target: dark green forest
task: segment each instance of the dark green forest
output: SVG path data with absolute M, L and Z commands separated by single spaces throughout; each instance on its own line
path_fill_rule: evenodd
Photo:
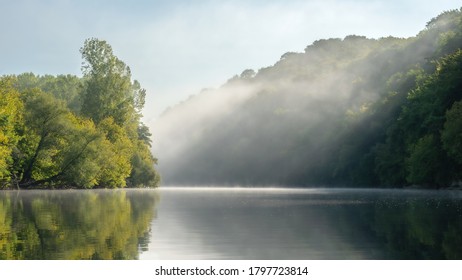
M 159 176 L 154 168 L 156 160 L 150 153 L 151 142 L 149 129 L 141 121 L 146 92 L 136 80 L 132 80 L 130 68 L 113 54 L 112 48 L 107 42 L 93 38 L 85 41 L 84 45 L 80 50 L 83 59 L 82 68 L 83 76 L 63 75 L 54 76 L 48 75 L 41 76 L 30 73 L 0 77 L 0 188 L 34 188 L 39 187 L 56 188 L 71 187 L 84 188 L 103 187 L 107 188 L 157 186 L 159 182 Z
M 340 39 L 325 39 L 316 41 L 307 47 L 303 53 L 285 53 L 275 65 L 257 70 L 247 69 L 217 89 L 207 89 L 166 111 L 155 124 L 159 141 L 154 146 L 164 182 L 168 184 L 198 184 L 283 185 L 306 186 L 321 185 L 344 186 L 375 186 L 398 187 L 415 185 L 436 188 L 454 186 L 462 179 L 462 10 L 451 10 L 443 13 L 429 21 L 424 29 L 413 38 L 390 37 L 374 39 L 353 35 Z

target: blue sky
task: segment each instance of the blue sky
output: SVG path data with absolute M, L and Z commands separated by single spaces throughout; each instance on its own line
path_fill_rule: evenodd
M 416 35 L 431 18 L 446 10 L 461 8 L 462 1 L 450 0 L 427 1 L 407 0 L 317 0 L 293 1 L 287 0 L 183 1 L 154 0 L 150 1 L 46 0 L 39 1 L 27 0 L 6 1 L 0 0 L 0 24 L 2 31 L 0 49 L 0 75 L 33 72 L 37 74 L 80 74 L 81 59 L 79 49 L 86 38 L 95 37 L 106 40 L 111 44 L 116 55 L 131 67 L 133 75 L 148 90 L 147 103 L 144 111 L 145 119 L 148 123 L 159 115 L 166 108 L 173 105 L 206 87 L 218 87 L 231 77 L 249 68 L 257 70 L 275 63 L 287 51 L 302 52 L 306 46 L 318 39 L 344 36 L 354 34 L 377 38 L 389 36 L 407 37 Z

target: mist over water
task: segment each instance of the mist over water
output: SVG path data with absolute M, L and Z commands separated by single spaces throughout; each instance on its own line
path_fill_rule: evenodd
M 458 191 L 311 188 L 305 189 L 277 188 L 247 188 L 243 187 L 227 188 L 211 186 L 206 188 L 176 187 L 145 190 L 118 190 L 54 191 L 50 190 L 30 191 L 0 191 L 0 259 L 184 259 L 206 260 L 211 259 L 439 259 L 461 259 L 462 201 L 462 194 Z
M 221 188 L 213 187 L 203 188 L 174 187 L 160 189 L 161 199 L 157 209 L 158 216 L 152 221 L 149 249 L 140 254 L 140 259 L 458 259 L 462 257 L 458 249 L 459 236 L 452 236 L 462 225 L 460 202 L 461 196 L 458 192 L 413 191 L 393 190 L 331 189 L 324 188 L 312 189 L 264 188 Z

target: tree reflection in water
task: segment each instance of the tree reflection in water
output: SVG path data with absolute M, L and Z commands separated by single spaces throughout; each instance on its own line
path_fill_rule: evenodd
M 157 190 L 82 190 L 78 191 L 0 191 L 0 259 L 138 259 L 143 251 L 150 251 L 145 256 L 167 256 L 173 258 L 186 258 L 185 249 L 194 248 L 192 254 L 195 258 L 268 259 L 279 258 L 296 259 L 462 259 L 462 195 L 456 192 L 337 190 L 311 191 L 250 191 L 176 191 L 163 193 L 162 217 L 156 218 L 156 210 L 159 206 L 159 194 Z M 155 226 L 155 235 L 151 236 L 151 223 Z
M 0 197 L 0 259 L 137 259 L 140 251 L 146 250 L 149 242 L 150 223 L 155 216 L 156 204 L 159 200 L 157 191 L 147 190 L 92 190 L 90 191 L 51 191 L 1 192 Z

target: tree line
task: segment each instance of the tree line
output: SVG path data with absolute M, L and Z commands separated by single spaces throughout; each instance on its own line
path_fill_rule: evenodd
M 116 188 L 123 187 L 158 186 L 159 176 L 154 167 L 157 161 L 150 152 L 151 141 L 149 129 L 141 121 L 146 92 L 136 80 L 132 80 L 130 68 L 113 54 L 111 46 L 105 41 L 92 38 L 86 40 L 80 51 L 83 59 L 82 69 L 83 77 L 68 75 L 47 75 L 41 76 L 31 73 L 1 76 L 0 81 L 0 181 L 2 187 L 30 188 L 35 187 L 69 187 L 86 188 L 101 187 Z
M 308 46 L 303 53 L 286 53 L 273 65 L 256 71 L 249 69 L 231 79 L 220 88 L 202 92 L 165 112 L 155 126 L 164 129 L 159 132 L 158 154 L 162 161 L 159 167 L 166 184 L 228 184 L 261 185 L 277 184 L 301 186 L 325 185 L 348 186 L 396 186 L 423 185 L 436 188 L 450 186 L 461 181 L 462 167 L 462 27 L 462 10 L 453 10 L 442 13 L 428 22 L 426 28 L 414 37 L 406 38 L 389 37 L 374 39 L 353 35 L 340 39 L 319 40 Z M 226 106 L 223 110 L 210 109 L 210 101 L 220 98 Z M 181 143 L 179 150 L 169 150 L 175 139 L 188 139 L 188 143 Z M 170 143 L 163 143 L 163 139 L 169 139 Z M 200 123 L 193 122 L 203 117 Z

